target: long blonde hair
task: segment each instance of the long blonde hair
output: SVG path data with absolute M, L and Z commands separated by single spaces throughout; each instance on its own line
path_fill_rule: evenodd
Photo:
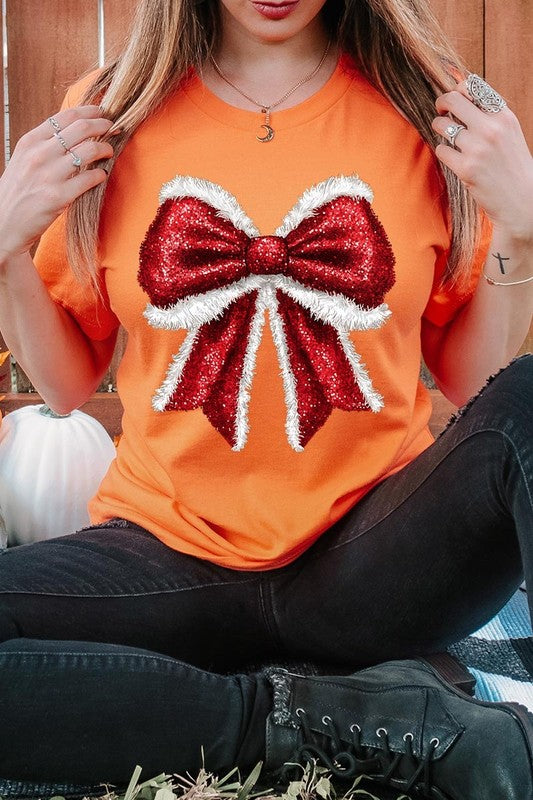
M 434 103 L 436 96 L 455 87 L 454 71 L 465 72 L 463 64 L 442 33 L 427 0 L 328 0 L 322 10 L 325 26 L 340 49 L 350 55 L 367 79 L 400 109 L 432 148 L 440 141 L 430 125 L 436 114 Z M 81 98 L 80 104 L 98 102 L 102 107 L 104 116 L 113 120 L 123 132 L 113 136 L 114 162 L 138 126 L 151 115 L 188 75 L 192 68 L 200 69 L 217 45 L 221 27 L 217 0 L 141 0 L 137 8 L 130 37 L 122 53 L 103 68 Z M 106 182 L 80 196 L 70 207 L 67 216 L 67 246 L 69 261 L 76 276 L 98 288 L 97 271 L 98 226 L 106 188 Z M 446 279 L 453 281 L 467 276 L 479 234 L 479 213 L 472 198 L 451 170 L 442 168 L 447 188 L 452 241 Z

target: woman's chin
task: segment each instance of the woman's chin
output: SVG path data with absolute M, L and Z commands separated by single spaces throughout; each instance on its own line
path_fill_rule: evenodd
M 299 34 L 318 18 L 326 0 L 219 0 L 221 9 L 223 13 L 223 23 L 236 23 L 257 40 L 274 43 L 283 41 Z

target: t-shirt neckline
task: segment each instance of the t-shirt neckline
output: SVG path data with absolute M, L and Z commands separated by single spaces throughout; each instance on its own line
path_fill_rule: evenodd
M 349 87 L 354 77 L 353 67 L 349 68 L 347 58 L 341 55 L 332 73 L 323 86 L 307 99 L 291 107 L 280 110 L 272 109 L 272 124 L 276 131 L 291 128 L 310 121 L 326 111 L 339 100 Z M 248 131 L 258 129 L 261 122 L 260 108 L 255 111 L 238 108 L 221 99 L 204 84 L 197 72 L 193 71 L 184 87 L 185 94 L 202 112 L 220 123 L 230 127 Z

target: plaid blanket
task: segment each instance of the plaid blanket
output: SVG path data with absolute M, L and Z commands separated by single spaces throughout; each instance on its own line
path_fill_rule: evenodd
M 518 591 L 496 617 L 477 632 L 449 648 L 449 651 L 465 664 L 476 679 L 475 697 L 482 700 L 491 701 L 508 700 L 517 701 L 533 711 L 533 634 L 531 626 L 526 592 Z
M 449 648 L 450 652 L 466 665 L 476 679 L 475 698 L 487 701 L 511 700 L 519 702 L 533 711 L 533 633 L 530 622 L 526 592 L 518 591 L 496 617 L 472 635 Z M 66 784 L 33 783 L 0 779 L 0 798 L 42 798 L 60 795 L 73 797 L 94 796 L 105 793 L 103 786 L 77 786 Z

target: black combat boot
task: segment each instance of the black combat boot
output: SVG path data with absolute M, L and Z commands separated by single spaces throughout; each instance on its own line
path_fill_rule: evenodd
M 433 666 L 422 659 L 391 661 L 345 676 L 304 676 L 273 667 L 266 671 L 274 690 L 273 710 L 268 716 L 266 734 L 266 770 L 281 776 L 286 762 L 306 763 L 313 760 L 326 767 L 338 778 L 353 780 L 356 776 L 366 775 L 376 782 L 419 798 L 434 800 L 533 800 L 533 716 L 523 707 L 513 703 L 489 703 L 472 699 L 444 679 Z

